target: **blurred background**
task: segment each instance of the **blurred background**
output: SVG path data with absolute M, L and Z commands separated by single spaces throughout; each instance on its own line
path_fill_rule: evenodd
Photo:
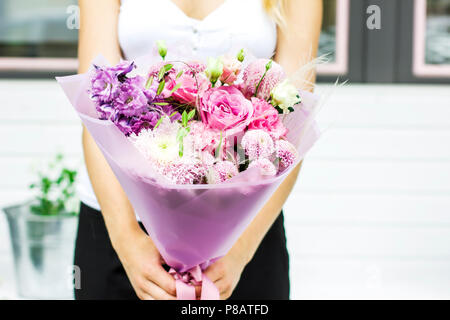
M 332 93 L 318 117 L 324 134 L 305 160 L 298 182 L 285 207 L 287 235 L 291 259 L 292 299 L 450 299 L 450 0 L 324 0 L 325 8 L 319 54 L 327 54 L 328 63 L 320 66 L 317 92 Z M 78 20 L 76 0 L 0 0 L 0 145 L 0 206 L 6 209 L 0 215 L 0 299 L 35 298 L 71 298 L 71 286 L 77 282 L 78 270 L 71 265 L 76 218 L 73 184 L 76 169 L 82 162 L 80 122 L 54 79 L 55 75 L 76 73 L 77 29 Z M 345 86 L 333 88 L 336 78 L 349 81 Z

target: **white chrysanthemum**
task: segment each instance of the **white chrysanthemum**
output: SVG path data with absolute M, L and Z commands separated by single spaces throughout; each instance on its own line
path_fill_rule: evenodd
M 177 133 L 180 127 L 180 125 L 176 122 L 172 122 L 166 117 L 159 126 L 155 130 L 147 129 L 142 130 L 137 136 L 133 134 L 130 138 L 137 149 L 148 159 L 162 165 L 168 165 L 166 164 L 177 162 L 179 158 L 179 144 L 177 140 Z

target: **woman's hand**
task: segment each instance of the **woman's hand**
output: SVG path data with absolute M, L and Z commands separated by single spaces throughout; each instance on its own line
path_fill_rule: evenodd
M 119 245 L 114 247 L 123 265 L 127 275 L 138 297 L 142 300 L 172 300 L 176 299 L 176 293 L 175 280 L 162 266 L 164 262 L 159 252 L 148 235 L 140 229 L 126 235 L 127 239 L 118 241 Z
M 227 254 L 212 264 L 205 270 L 205 274 L 214 284 L 218 289 L 220 294 L 220 298 L 224 300 L 228 299 L 230 297 L 239 281 L 242 273 L 245 267 L 250 260 L 249 250 L 244 246 L 237 242 Z M 198 295 L 200 290 L 196 290 Z

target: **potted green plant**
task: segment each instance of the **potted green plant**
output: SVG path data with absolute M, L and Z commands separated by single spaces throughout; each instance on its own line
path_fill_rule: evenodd
M 74 183 L 77 171 L 69 169 L 64 166 L 62 154 L 58 154 L 45 171 L 38 171 L 38 179 L 29 187 L 35 191 L 35 197 L 30 201 L 3 209 L 7 216 L 9 227 L 14 258 L 18 291 L 19 295 L 25 298 L 42 299 L 69 299 L 73 297 L 73 260 L 74 244 L 78 220 L 78 209 L 76 203 Z

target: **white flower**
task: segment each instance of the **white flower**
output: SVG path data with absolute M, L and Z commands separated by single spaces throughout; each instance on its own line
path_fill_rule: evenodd
M 297 88 L 287 79 L 286 79 L 274 87 L 271 92 L 272 102 L 273 105 L 277 106 L 282 109 L 284 114 L 286 114 L 290 112 L 289 108 L 292 108 L 296 104 L 302 102 Z
M 153 130 L 149 129 L 141 131 L 138 136 L 134 135 L 134 134 L 129 137 L 138 150 L 148 159 L 161 165 L 165 165 L 179 161 L 179 144 L 177 140 L 177 133 L 180 126 L 177 122 L 172 122 L 167 118 L 165 118 L 160 125 L 160 126 Z

